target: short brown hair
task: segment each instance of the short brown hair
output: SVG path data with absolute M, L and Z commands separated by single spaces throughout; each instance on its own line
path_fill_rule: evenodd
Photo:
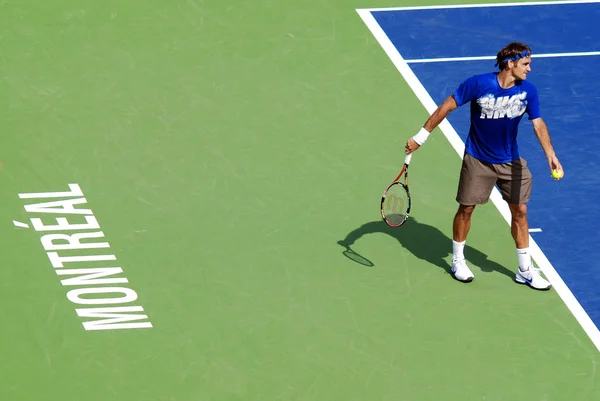
M 504 70 L 509 60 L 513 60 L 515 61 L 521 58 L 531 56 L 532 52 L 530 47 L 528 45 L 518 42 L 512 42 L 506 46 L 497 53 L 496 60 L 496 66 L 498 66 L 500 70 Z

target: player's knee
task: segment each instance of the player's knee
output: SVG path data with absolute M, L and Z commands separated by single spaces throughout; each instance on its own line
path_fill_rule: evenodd
M 472 214 L 475 208 L 475 205 L 462 205 L 462 203 L 459 207 L 458 212 L 458 214 L 466 217 L 470 217 Z
M 510 205 L 511 212 L 513 217 L 513 219 L 519 220 L 523 220 L 527 218 L 527 205 L 525 204 L 513 204 L 515 205 Z

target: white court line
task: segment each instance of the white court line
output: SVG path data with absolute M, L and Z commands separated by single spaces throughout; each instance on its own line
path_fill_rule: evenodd
M 530 235 L 530 249 L 533 259 L 544 273 L 546 277 L 552 284 L 557 293 L 574 316 L 596 347 L 600 352 L 600 332 L 594 323 L 559 275 L 533 238 Z M 436 104 L 412 70 L 374 18 L 368 10 L 358 9 L 358 13 L 391 60 L 428 112 L 431 115 L 437 108 Z M 444 135 L 461 158 L 463 157 L 465 146 L 462 140 L 446 118 L 439 126 Z M 498 189 L 494 188 L 490 198 L 506 221 L 510 225 L 511 217 L 508 205 L 503 199 Z
M 373 12 L 378 11 L 402 11 L 421 10 L 444 9 L 471 8 L 494 7 L 526 6 L 562 5 L 577 4 L 585 4 L 600 3 L 600 0 L 565 0 L 563 1 L 551 1 L 525 2 L 501 3 L 479 4 L 444 5 L 432 6 L 419 6 L 397 7 L 382 8 L 356 9 L 360 12 L 365 11 L 369 11 Z
M 494 60 L 497 58 L 494 56 L 476 56 L 472 57 L 460 57 L 438 58 L 412 59 L 404 60 L 408 63 L 424 63 L 443 62 L 466 61 Z M 600 56 L 600 51 L 591 51 L 589 52 L 582 52 L 560 53 L 551 53 L 533 54 L 531 58 L 546 58 L 569 57 L 596 56 Z
M 530 233 L 541 232 L 542 232 L 542 229 L 540 228 L 530 228 L 529 231 Z

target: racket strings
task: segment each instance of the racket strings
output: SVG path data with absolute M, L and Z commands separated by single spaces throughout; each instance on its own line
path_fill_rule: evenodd
M 407 217 L 410 205 L 409 195 L 406 189 L 403 185 L 396 183 L 389 188 L 386 194 L 382 209 L 384 217 L 391 225 L 400 225 Z

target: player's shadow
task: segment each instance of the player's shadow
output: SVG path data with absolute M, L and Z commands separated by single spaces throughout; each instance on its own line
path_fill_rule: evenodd
M 363 255 L 356 254 L 351 247 L 362 236 L 373 233 L 384 233 L 398 240 L 400 244 L 418 258 L 426 261 L 443 269 L 450 274 L 452 266 L 445 260 L 452 254 L 452 240 L 435 227 L 417 221 L 414 217 L 410 217 L 402 227 L 393 228 L 381 221 L 368 222 L 347 234 L 346 238 L 337 243 L 345 248 L 344 255 L 364 265 L 373 266 L 372 262 Z M 467 245 L 464 251 L 467 261 L 472 267 L 476 266 L 485 272 L 497 272 L 514 279 L 514 272 L 499 264 L 489 259 L 487 255 L 474 248 Z

